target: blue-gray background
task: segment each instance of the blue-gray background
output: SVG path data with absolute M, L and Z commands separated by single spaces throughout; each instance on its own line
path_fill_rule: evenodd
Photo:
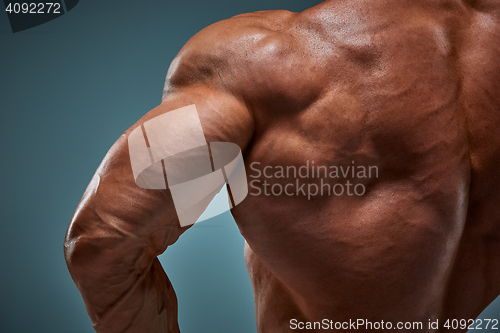
M 82 0 L 73 10 L 59 18 L 38 27 L 15 34 L 11 32 L 6 13 L 0 14 L 0 124 L 0 199 L 1 219 L 0 242 L 0 332 L 49 333 L 69 332 L 74 333 L 94 332 L 80 296 L 67 271 L 63 256 L 63 238 L 72 214 L 88 182 L 107 150 L 124 131 L 146 112 L 159 104 L 165 76 L 170 62 L 188 39 L 207 25 L 243 12 L 271 9 L 303 10 L 320 2 L 311 0 L 256 0 L 241 2 L 226 0 L 209 1 L 193 0 L 175 1 L 157 0 L 129 1 L 120 0 L 104 1 Z M 253 296 L 243 259 L 243 240 L 230 215 L 226 214 L 196 225 L 161 257 L 179 298 L 179 322 L 183 333 L 215 332 L 222 333 L 255 333 Z M 500 318 L 500 301 L 482 315 L 487 318 Z

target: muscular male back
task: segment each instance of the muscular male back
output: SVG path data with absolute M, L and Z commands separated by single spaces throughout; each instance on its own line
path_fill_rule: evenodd
M 145 190 L 134 185 L 126 139 L 131 130 L 155 116 L 189 104 L 196 104 L 207 140 L 236 142 L 243 150 L 251 194 L 231 211 L 246 241 L 245 257 L 254 289 L 258 332 L 292 332 L 291 324 L 329 320 L 343 322 L 360 318 L 374 322 L 423 322 L 422 331 L 433 331 L 428 320 L 473 319 L 500 294 L 500 171 L 500 139 L 497 134 L 500 118 L 500 1 L 492 0 L 349 1 L 328 1 L 300 13 L 273 11 L 240 15 L 208 27 L 191 39 L 176 57 L 169 71 L 162 104 L 148 113 L 115 144 L 99 168 L 75 214 L 65 242 L 68 265 L 98 332 L 178 332 L 175 294 L 156 257 L 188 228 L 179 227 L 169 191 Z M 363 177 L 347 171 L 342 177 L 299 176 L 281 177 L 275 170 L 318 170 L 317 166 L 345 168 L 358 166 L 373 167 L 376 173 Z M 273 191 L 299 181 L 308 187 L 330 189 L 341 183 L 361 184 L 362 194 L 346 187 L 344 193 L 317 193 Z

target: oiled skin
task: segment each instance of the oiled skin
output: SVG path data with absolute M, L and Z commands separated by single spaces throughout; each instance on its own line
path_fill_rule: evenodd
M 361 165 L 378 167 L 378 178 L 362 180 L 367 190 L 363 196 L 281 196 L 250 195 L 231 212 L 246 240 L 245 257 L 254 289 L 258 332 L 290 332 L 290 320 L 306 321 L 364 319 L 375 321 L 421 321 L 426 332 L 428 319 L 473 319 L 500 294 L 500 142 L 500 1 L 391 0 L 327 1 L 301 13 L 274 11 L 240 15 L 207 27 L 188 42 L 170 67 L 162 104 L 148 113 L 116 142 L 98 170 L 72 220 L 65 243 L 66 258 L 71 273 L 84 298 L 89 313 L 98 332 L 178 332 L 176 299 L 171 285 L 156 258 L 188 228 L 179 228 L 169 192 L 138 189 L 133 180 L 126 139 L 129 132 L 147 119 L 186 105 L 197 104 L 207 141 L 231 141 L 241 145 L 249 177 L 251 163 L 260 162 L 262 166 L 301 166 L 312 160 L 317 165 Z

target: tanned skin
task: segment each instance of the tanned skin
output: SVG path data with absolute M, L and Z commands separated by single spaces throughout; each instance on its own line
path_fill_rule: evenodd
M 361 165 L 378 167 L 378 177 L 362 180 L 367 192 L 362 196 L 280 196 L 250 195 L 231 211 L 246 241 L 245 256 L 255 295 L 257 327 L 260 333 L 291 332 L 290 320 L 306 321 L 363 319 L 390 322 L 423 321 L 423 332 L 429 332 L 428 319 L 473 319 L 500 294 L 500 39 L 500 0 L 340 0 L 324 2 L 303 12 L 271 11 L 240 15 L 211 25 L 190 39 L 169 68 L 162 104 L 145 115 L 116 142 L 105 158 L 80 203 L 69 228 L 65 244 L 65 254 L 70 271 L 81 293 L 97 332 L 178 332 L 177 301 L 172 287 L 157 258 L 189 227 L 180 228 L 169 190 L 144 190 L 134 183 L 126 136 L 143 122 L 161 114 L 188 105 L 196 104 L 207 141 L 235 142 L 242 148 L 250 182 L 251 163 L 260 162 L 262 166 L 301 166 L 314 160 L 315 165 Z M 340 180 L 327 179 L 332 185 Z

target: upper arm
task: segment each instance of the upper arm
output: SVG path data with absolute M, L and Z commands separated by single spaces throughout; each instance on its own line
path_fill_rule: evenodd
M 185 229 L 180 227 L 169 190 L 154 190 L 141 188 L 135 183 L 127 139 L 132 131 L 146 122 L 158 116 L 189 105 L 195 104 L 206 142 L 231 142 L 237 144 L 243 152 L 252 139 L 254 128 L 253 117 L 243 100 L 232 93 L 225 87 L 215 84 L 207 78 L 193 82 L 187 78 L 197 74 L 196 62 L 191 55 L 199 53 L 195 44 L 183 52 L 190 57 L 178 57 L 169 72 L 169 78 L 181 83 L 171 84 L 160 105 L 147 113 L 121 136 L 105 156 L 76 211 L 67 233 L 66 252 L 70 263 L 81 260 L 81 268 L 95 261 L 94 254 L 99 254 L 101 250 L 97 248 L 96 240 L 99 239 L 99 246 L 114 248 L 117 242 L 127 238 L 131 241 L 143 240 L 149 243 L 143 245 L 151 252 L 147 257 L 152 258 L 163 252 L 167 246 L 174 242 Z M 83 256 L 72 256 L 79 247 L 87 254 Z M 211 55 L 201 54 L 201 58 Z

